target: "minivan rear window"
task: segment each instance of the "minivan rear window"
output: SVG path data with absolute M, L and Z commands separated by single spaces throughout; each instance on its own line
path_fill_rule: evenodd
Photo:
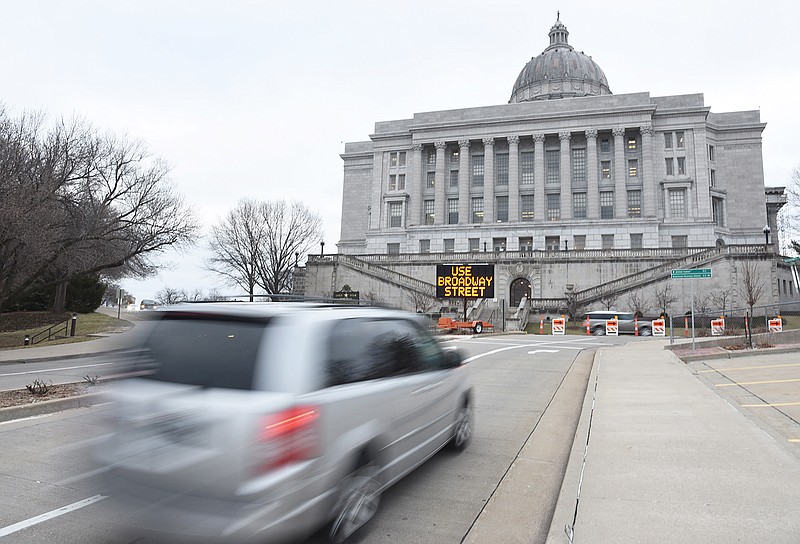
M 167 314 L 155 324 L 152 333 L 145 342 L 144 347 L 148 361 L 147 367 L 152 369 L 147 378 L 161 381 L 206 387 L 252 390 L 257 355 L 267 320 L 263 319 L 256 320 L 176 312 Z

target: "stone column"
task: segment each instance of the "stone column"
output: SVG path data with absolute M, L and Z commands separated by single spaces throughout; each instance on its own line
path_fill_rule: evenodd
M 656 180 L 653 156 L 653 129 L 651 125 L 648 125 L 640 127 L 642 147 L 642 161 L 639 174 L 641 177 L 643 185 L 642 192 L 642 216 L 650 218 L 656 216 Z
M 560 146 L 560 216 L 561 220 L 567 220 L 572 219 L 572 196 L 571 173 L 571 147 L 570 145 L 571 133 L 567 131 L 559 132 Z
M 435 185 L 434 224 L 439 225 L 446 224 L 445 218 L 446 212 L 446 197 L 445 190 L 446 184 L 445 180 L 446 166 L 446 160 L 445 156 L 446 142 L 442 140 L 438 140 L 434 142 L 436 150 Z
M 598 171 L 599 167 L 597 149 L 597 139 L 598 131 L 595 129 L 589 129 L 584 132 L 587 140 L 587 219 L 599 219 L 600 215 L 599 194 L 599 178 Z
M 422 144 L 414 143 L 412 147 L 409 176 L 407 183 L 409 196 L 408 209 L 408 226 L 415 226 L 423 224 L 422 211 L 423 194 L 425 181 L 422 170 L 423 166 L 422 159 Z
M 496 217 L 495 210 L 495 186 L 494 163 L 494 138 L 488 137 L 482 140 L 484 148 L 484 223 L 494 223 Z M 509 219 L 510 217 L 510 199 L 509 197 Z
M 625 133 L 625 128 L 618 127 L 611 130 L 614 137 L 614 178 L 615 182 L 614 199 L 614 218 L 623 218 L 627 217 L 627 195 L 626 182 L 627 166 L 625 163 L 625 143 L 624 139 Z
M 469 164 L 470 166 L 469 153 L 470 141 L 467 139 L 458 140 L 459 150 L 459 162 L 458 183 L 459 205 L 459 224 L 469 223 L 471 218 L 469 217 L 470 203 L 470 185 Z
M 514 222 L 519 221 L 519 180 L 520 176 L 519 165 L 519 135 L 512 135 L 507 138 L 509 146 L 509 222 Z
M 537 223 L 546 221 L 545 188 L 545 171 L 544 150 L 545 134 L 541 133 L 533 134 L 534 146 L 534 219 Z

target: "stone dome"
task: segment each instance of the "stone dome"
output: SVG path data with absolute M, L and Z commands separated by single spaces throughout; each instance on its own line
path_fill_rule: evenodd
M 568 43 L 568 32 L 559 15 L 556 22 L 549 31 L 550 45 L 538 56 L 531 59 L 521 71 L 514 85 L 509 103 L 515 103 L 529 101 L 603 95 L 611 94 L 605 74 L 593 60 L 582 52 L 575 51 Z

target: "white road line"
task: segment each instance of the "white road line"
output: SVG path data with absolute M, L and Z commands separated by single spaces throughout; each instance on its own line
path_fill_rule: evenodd
M 533 350 L 528 352 L 530 355 L 538 353 L 556 353 L 560 350 L 554 350 L 547 349 L 543 350 Z
M 68 367 L 64 367 L 52 369 L 46 369 L 34 371 L 26 371 L 22 372 L 8 373 L 0 374 L 0 377 L 21 375 L 32 374 L 37 374 L 67 370 L 100 366 L 103 366 L 117 364 L 116 362 L 108 362 L 104 363 L 90 364 L 84 365 L 80 365 Z
M 515 345 L 510 347 L 501 348 L 484 353 L 473 356 L 468 358 L 464 360 L 464 363 L 468 363 L 475 360 L 486 356 L 495 354 L 504 351 L 521 348 L 529 348 L 529 345 Z
M 110 467 L 102 467 L 97 469 L 80 474 L 54 483 L 53 485 L 60 486 L 65 486 L 74 482 L 75 482 L 93 477 L 97 475 L 102 474 L 110 470 Z
M 19 422 L 42 418 L 50 417 L 55 414 L 51 413 L 49 414 L 44 414 L 38 415 L 22 418 L 9 420 L 1 422 L 0 421 L 0 425 L 15 423 L 19 423 Z
M 95 503 L 108 497 L 99 494 L 92 497 L 74 503 L 52 511 L 0 529 L 0 537 L 6 536 L 48 520 Z

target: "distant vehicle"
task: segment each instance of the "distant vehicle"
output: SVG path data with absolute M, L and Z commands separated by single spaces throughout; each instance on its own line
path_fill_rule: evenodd
M 156 310 L 158 306 L 157 302 L 153 300 L 145 299 L 140 302 L 139 309 L 143 311 L 149 311 Z
M 617 318 L 618 322 L 618 334 L 635 334 L 636 330 L 636 323 L 634 314 L 629 312 L 621 312 L 613 310 L 602 310 L 589 312 L 585 314 L 583 319 L 584 327 L 588 327 L 592 335 L 605 335 L 606 327 L 606 321 Z M 651 336 L 652 332 L 651 327 L 651 322 L 648 320 L 638 320 L 638 334 L 641 336 Z
M 459 451 L 467 446 L 473 430 L 473 396 L 459 351 L 441 347 L 415 314 L 378 308 L 278 302 L 274 303 L 213 303 L 170 307 L 155 313 L 143 350 L 140 376 L 120 382 L 112 407 L 112 435 L 99 453 L 108 469 L 108 488 L 123 512 L 136 518 L 131 524 L 161 537 L 234 542 L 275 542 L 302 539 L 326 526 L 332 542 L 343 542 L 376 513 L 382 492 L 447 445 Z

